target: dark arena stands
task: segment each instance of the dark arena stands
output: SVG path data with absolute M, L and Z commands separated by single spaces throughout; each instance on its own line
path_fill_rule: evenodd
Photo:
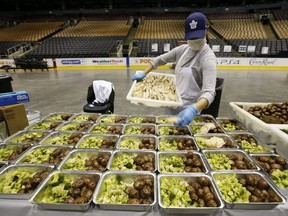
M 165 46 L 170 45 L 169 50 L 183 42 L 184 34 L 184 21 L 186 16 L 193 11 L 200 11 L 206 14 L 209 21 L 208 36 L 210 46 L 218 46 L 219 50 L 214 50 L 217 57 L 231 57 L 246 56 L 259 57 L 263 56 L 272 57 L 288 57 L 288 1 L 264 1 L 236 0 L 220 1 L 202 0 L 170 1 L 154 0 L 144 1 L 136 0 L 132 1 L 126 0 L 95 1 L 87 0 L 80 1 L 72 0 L 64 0 L 60 1 L 52 0 L 46 1 L 42 0 L 36 1 L 28 0 L 22 1 L 18 0 L 12 1 L 4 0 L 1 6 L 0 13 L 0 52 L 1 58 L 34 58 L 39 59 L 50 58 L 109 57 L 120 57 L 124 56 L 139 57 L 152 57 L 166 52 Z M 242 53 L 239 49 L 242 45 L 255 47 L 255 51 Z M 262 54 L 262 47 L 268 47 L 268 53 Z M 231 51 L 224 50 L 224 46 L 231 46 Z M 158 44 L 158 49 L 151 49 L 153 44 Z

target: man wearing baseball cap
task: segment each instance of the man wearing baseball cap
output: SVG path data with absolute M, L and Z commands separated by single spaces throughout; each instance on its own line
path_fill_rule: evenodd
M 189 124 L 195 117 L 197 113 L 200 113 L 203 109 L 208 108 L 213 101 L 215 96 L 216 76 L 216 56 L 212 50 L 206 42 L 207 24 L 207 19 L 205 15 L 199 12 L 193 12 L 185 19 L 185 40 L 187 40 L 187 44 L 176 47 L 170 51 L 157 57 L 151 61 L 146 69 L 142 73 L 138 73 L 132 76 L 132 80 L 142 80 L 151 71 L 159 66 L 164 65 L 170 62 L 171 63 L 176 62 L 175 72 L 176 80 L 176 87 L 180 94 L 184 105 L 175 109 L 166 109 L 165 114 L 170 115 L 178 115 L 178 119 L 174 124 L 180 126 Z

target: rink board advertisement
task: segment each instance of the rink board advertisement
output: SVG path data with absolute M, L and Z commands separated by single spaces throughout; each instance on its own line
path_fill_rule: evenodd
M 79 67 L 83 68 L 88 67 L 86 68 L 93 67 L 91 68 L 104 67 L 108 67 L 106 68 L 113 67 L 126 67 L 126 59 L 124 58 L 65 58 L 61 59 L 56 59 L 57 68 L 67 67 L 71 68 L 72 67 L 79 68 Z
M 155 58 L 137 57 L 124 58 L 72 58 L 50 59 L 42 59 L 47 62 L 49 68 L 61 69 L 70 68 L 68 69 L 76 68 L 74 69 L 81 68 L 86 69 L 93 68 L 116 68 L 114 69 L 130 68 L 135 69 L 140 68 L 144 68 Z M 217 68 L 220 69 L 265 69 L 288 70 L 288 58 L 234 58 L 228 57 L 226 58 L 217 58 Z M 0 62 L 0 67 L 8 65 L 14 68 L 18 66 L 15 64 L 14 59 L 2 59 Z M 173 68 L 175 65 L 175 63 L 169 63 L 159 68 Z

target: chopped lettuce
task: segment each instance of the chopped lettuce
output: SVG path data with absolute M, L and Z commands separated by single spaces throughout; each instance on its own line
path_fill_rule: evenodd
M 211 167 L 215 170 L 230 170 L 231 168 L 232 162 L 225 154 L 219 153 L 207 153 L 206 156 Z
M 123 179 L 119 178 L 119 175 L 114 175 L 116 176 L 109 176 L 106 178 L 104 180 L 102 184 L 101 192 L 97 198 L 97 202 L 101 203 L 116 204 L 126 204 L 129 198 L 128 194 L 126 192 L 125 194 L 126 184 L 121 180 Z
M 160 181 L 160 192 L 161 200 L 163 204 L 163 206 L 168 207 L 191 207 L 191 200 L 190 195 L 188 190 L 186 189 L 189 185 L 184 179 L 180 178 L 176 178 L 162 177 Z
M 282 171 L 278 169 L 279 170 L 274 171 L 271 176 L 272 180 L 274 181 L 276 185 L 282 188 L 287 189 L 288 189 L 288 169 Z
M 174 139 L 160 139 L 159 144 L 159 149 L 162 150 L 178 150 L 177 144 L 179 143 Z
M 231 175 L 227 175 L 223 176 L 220 175 L 215 177 L 216 181 L 216 183 L 225 201 L 231 203 L 247 203 L 249 202 L 249 198 L 251 194 L 248 190 L 239 183 L 237 178 L 235 174 Z
M 134 159 L 137 155 L 136 153 L 132 154 L 121 153 L 114 157 L 110 167 L 111 170 L 136 170 L 136 164 L 134 164 Z
M 184 164 L 182 157 L 178 155 L 172 155 L 168 156 L 166 155 L 162 155 L 161 154 L 159 163 L 160 165 L 160 172 L 173 172 L 171 173 L 180 172 L 184 172 L 185 165 Z

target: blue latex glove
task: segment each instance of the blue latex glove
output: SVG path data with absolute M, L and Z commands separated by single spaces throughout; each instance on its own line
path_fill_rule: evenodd
M 180 119 L 179 121 L 174 124 L 177 126 L 181 126 L 188 125 L 192 120 L 193 122 L 193 120 L 198 112 L 198 111 L 194 105 L 193 105 L 191 106 L 190 106 L 185 109 L 178 114 L 179 119 Z
M 141 80 L 145 78 L 146 76 L 147 75 L 143 72 L 139 73 L 137 73 L 132 76 L 132 81 L 137 80 Z

